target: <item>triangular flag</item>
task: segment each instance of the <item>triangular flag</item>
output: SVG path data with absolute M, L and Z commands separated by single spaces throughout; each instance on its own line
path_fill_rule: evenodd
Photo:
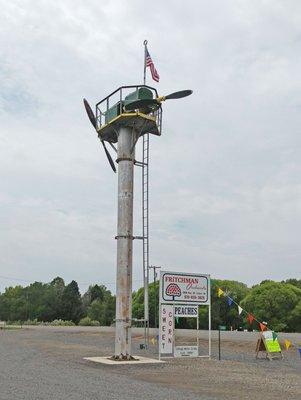
M 272 333 L 273 341 L 275 341 L 276 340 L 278 335 L 273 331 Z
M 285 339 L 284 343 L 285 345 L 286 350 L 287 350 L 291 347 L 292 343 L 290 340 Z
M 224 293 L 224 291 L 220 288 L 218 288 L 218 293 L 217 291 L 218 297 L 221 297 Z
M 233 302 L 233 299 L 232 298 L 228 296 L 227 299 L 228 305 L 231 306 Z
M 261 323 L 259 323 L 260 330 L 263 332 L 263 331 L 267 330 L 267 326 L 265 324 Z
M 151 342 L 154 346 L 156 344 L 156 340 L 155 337 L 153 337 L 151 338 Z
M 254 317 L 252 314 L 248 313 L 247 318 L 249 324 L 252 325 L 253 322 L 255 318 Z
M 241 314 L 243 310 L 242 307 L 241 308 L 238 304 L 238 310 L 239 316 Z

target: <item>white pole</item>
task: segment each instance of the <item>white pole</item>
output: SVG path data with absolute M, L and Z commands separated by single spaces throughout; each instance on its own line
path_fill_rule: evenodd
M 161 283 L 162 279 L 161 278 L 161 273 L 160 273 L 159 290 L 159 329 L 158 334 L 159 338 L 158 342 L 159 346 L 159 360 L 161 360 L 161 323 L 162 307 L 160 296 L 161 290 Z
M 159 360 L 161 360 L 161 311 L 162 313 L 161 307 L 161 303 L 160 301 L 159 312 L 159 333 L 158 331 L 159 337 L 158 343 L 159 347 L 158 349 L 159 351 Z
M 174 306 L 175 308 L 174 304 L 172 304 L 173 316 L 173 324 L 172 328 L 173 332 L 173 347 L 172 349 L 173 353 L 172 354 L 174 358 L 175 348 L 176 335 L 175 324 L 175 317 Z
M 209 275 L 209 283 L 208 287 L 209 291 L 209 306 L 208 319 L 209 319 L 208 323 L 208 327 L 209 333 L 208 331 L 209 341 L 209 359 L 211 359 L 211 278 Z
M 148 41 L 146 40 L 145 39 L 143 43 L 144 45 L 144 73 L 143 82 L 145 86 L 146 84 L 146 50 Z
M 131 334 L 132 312 L 132 263 L 133 229 L 133 180 L 134 154 L 132 153 L 133 135 L 132 129 L 127 127 L 120 127 L 118 134 L 118 214 L 117 239 L 117 269 L 116 292 L 116 318 L 115 341 L 115 358 L 120 359 L 131 359 Z
M 197 343 L 198 355 L 199 357 L 199 305 L 197 305 Z

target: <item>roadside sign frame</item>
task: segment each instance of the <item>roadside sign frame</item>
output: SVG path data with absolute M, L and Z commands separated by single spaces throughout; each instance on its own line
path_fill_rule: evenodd
M 199 306 L 204 305 L 208 306 L 208 355 L 199 355 L 199 312 L 197 314 L 197 326 L 196 333 L 197 353 L 199 358 L 207 358 L 211 359 L 211 279 L 210 274 L 185 273 L 166 271 L 160 271 L 159 296 L 159 339 L 158 343 L 159 347 L 159 360 L 162 358 L 166 358 L 175 357 L 176 338 L 175 337 L 175 318 L 177 317 L 181 318 L 187 316 L 175 316 L 175 307 L 181 306 L 184 307 L 197 307 L 198 312 L 199 310 Z M 192 297 L 191 301 L 186 299 L 182 302 L 174 299 L 170 300 L 165 300 L 162 295 L 162 291 L 164 290 L 163 279 L 164 275 L 171 275 L 194 278 L 199 278 L 206 279 L 206 288 L 207 296 L 205 300 L 201 301 L 196 301 Z M 172 317 L 173 321 L 172 328 L 172 352 L 166 353 L 161 352 L 162 348 L 162 323 L 164 323 L 162 312 L 162 308 L 167 306 L 172 306 L 173 313 Z M 198 287 L 196 291 L 198 294 Z

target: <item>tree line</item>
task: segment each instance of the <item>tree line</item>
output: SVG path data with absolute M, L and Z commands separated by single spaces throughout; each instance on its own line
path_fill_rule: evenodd
M 88 321 L 96 321 L 101 325 L 110 325 L 114 319 L 115 311 L 115 298 L 108 289 L 103 285 L 91 285 L 85 293 L 81 296 L 77 282 L 73 280 L 67 286 L 61 277 L 57 277 L 48 283 L 35 282 L 26 287 L 18 286 L 5 288 L 4 293 L 0 294 L 0 320 L 13 322 L 18 320 L 22 323 L 28 321 L 47 322 L 51 322 L 55 320 L 70 321 L 77 325 L 84 317 Z
M 76 281 L 71 281 L 67 286 L 62 278 L 57 277 L 49 283 L 35 282 L 25 287 L 19 286 L 5 288 L 4 292 L 0 294 L 0 320 L 11 322 L 19 321 L 21 323 L 34 321 L 48 323 L 55 321 L 69 321 L 75 324 L 88 325 L 110 325 L 114 323 L 115 313 L 115 297 L 104 285 L 98 284 L 91 285 L 85 293 L 81 295 Z M 256 323 L 249 327 L 245 314 L 239 315 L 236 305 L 229 306 L 226 296 L 218 297 L 216 289 L 220 288 L 245 310 L 255 316 L 258 320 L 267 322 L 270 328 L 277 331 L 301 332 L 301 280 L 291 279 L 280 282 L 266 280 L 250 288 L 242 282 L 212 279 L 211 283 L 212 319 L 212 328 L 217 329 L 221 324 L 230 329 L 257 329 Z M 159 282 L 149 284 L 149 302 L 150 326 L 158 326 L 158 304 Z M 132 303 L 133 319 L 143 319 L 144 310 L 143 299 L 143 287 L 133 293 Z M 199 320 L 201 329 L 208 329 L 208 306 L 199 306 Z M 176 328 L 195 328 L 195 319 L 181 318 L 176 321 Z

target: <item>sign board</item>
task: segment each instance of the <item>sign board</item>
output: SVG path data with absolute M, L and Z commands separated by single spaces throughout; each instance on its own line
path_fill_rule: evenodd
M 219 328 L 220 331 L 226 331 L 227 329 L 227 327 L 223 325 L 220 325 Z
M 175 346 L 174 352 L 174 356 L 177 357 L 198 357 L 198 346 Z
M 256 349 L 256 358 L 258 358 L 259 354 L 259 352 L 264 352 L 266 357 L 267 358 L 271 359 L 275 358 L 279 355 L 282 359 L 283 358 L 282 351 L 279 343 L 277 337 L 273 338 L 273 332 L 271 331 L 265 331 L 260 333 L 260 336 L 257 342 Z
M 174 324 L 174 320 L 173 305 L 161 304 L 160 322 L 159 339 L 159 344 L 160 348 L 159 350 L 161 354 L 169 354 L 173 353 L 173 340 Z
M 265 340 L 265 342 L 266 348 L 269 353 L 277 353 L 281 352 L 281 348 L 277 338 L 273 339 L 273 335 L 272 331 L 266 331 L 262 333 L 262 334 Z
M 174 306 L 174 316 L 177 317 L 190 317 L 197 318 L 198 316 L 198 306 L 179 305 L 175 305 L 177 306 Z
M 181 304 L 197 304 L 210 305 L 210 289 L 209 276 L 205 275 L 160 271 L 160 303 Z
M 266 347 L 269 353 L 277 353 L 281 352 L 281 348 L 279 343 L 277 339 L 273 340 L 274 339 L 270 339 L 265 341 L 266 343 Z

